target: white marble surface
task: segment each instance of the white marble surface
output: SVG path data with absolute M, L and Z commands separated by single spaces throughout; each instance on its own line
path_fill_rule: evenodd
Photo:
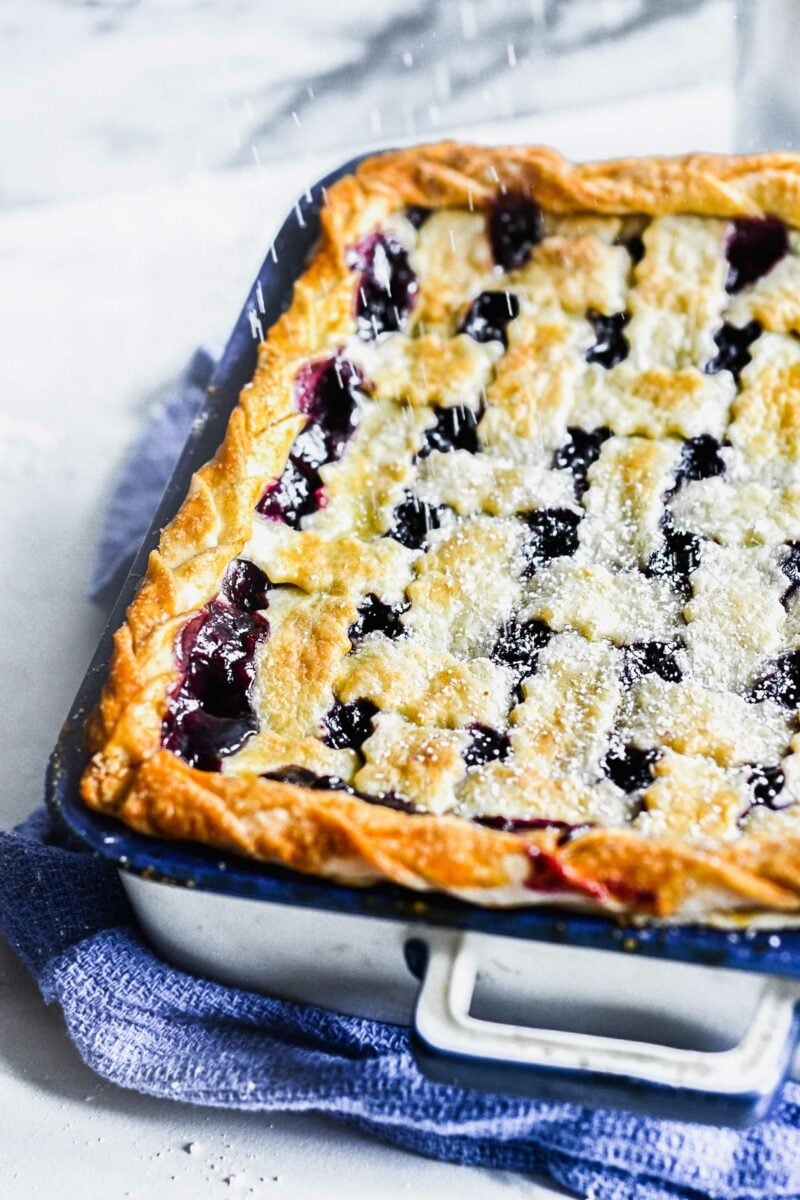
M 405 138 L 437 138 L 456 124 L 479 123 L 691 85 L 728 82 L 735 68 L 735 0 L 293 0 L 289 6 L 273 0 L 147 0 L 3 0 L 0 11 L 0 142 L 6 149 L 0 183 L 0 204 L 20 204 L 185 180 L 193 172 L 277 161 L 367 141 L 386 146 Z M 601 154 L 587 138 L 587 156 Z
M 88 136 L 78 159 L 74 123 L 56 110 L 80 87 L 90 62 L 61 53 L 68 5 L 50 5 L 42 40 L 50 92 L 48 110 L 63 135 L 63 160 L 51 152 L 48 168 L 6 173 L 6 211 L 0 214 L 0 325 L 5 349 L 0 359 L 0 648 L 4 684 L 0 720 L 4 779 L 14 781 L 0 796 L 0 827 L 17 820 L 39 802 L 45 759 L 100 632 L 101 617 L 83 598 L 102 510 L 121 454 L 150 406 L 179 373 L 199 341 L 218 349 L 272 233 L 296 192 L 344 154 L 340 149 L 211 173 L 195 160 L 173 172 L 167 161 L 136 153 L 111 167 L 92 143 L 93 122 L 82 108 Z M 515 1195 L 541 1198 L 552 1193 L 519 1176 L 449 1167 L 388 1149 L 315 1117 L 266 1118 L 195 1110 L 126 1093 L 98 1080 L 78 1060 L 56 1011 L 44 1009 L 29 978 L 6 948 L 0 950 L 0 1193 L 5 1200 L 57 1194 L 63 1200 L 97 1197 L 325 1196 L 436 1197 L 457 1187 L 464 1200 Z M 486 139 L 545 140 L 577 157 L 696 148 L 727 149 L 733 132 L 730 90 L 712 80 L 704 86 L 618 104 L 484 126 Z M 114 112 L 124 92 L 134 113 L 139 92 L 125 93 L 128 77 L 107 48 L 103 81 L 95 79 L 98 107 L 106 94 Z M 312 63 L 334 54 L 333 38 L 321 25 L 313 41 L 298 36 L 278 55 Z M 161 101 L 174 107 L 163 143 L 176 147 L 182 84 L 179 74 Z M 71 14 L 82 21 L 128 21 L 125 5 L 101 4 Z M 40 133 L 36 123 L 50 118 L 32 77 L 33 110 L 20 118 L 34 148 Z M 162 82 L 174 45 L 160 53 L 151 36 L 154 80 Z M 180 41 L 199 66 L 211 51 L 189 31 Z M 0 74 L 0 135 L 9 133 L 2 89 L 10 89 L 8 69 Z M 21 28 L 30 20 L 13 0 L 5 8 Z M 166 24 L 176 19 L 167 4 L 151 6 Z M 245 42 L 239 48 L 240 62 L 258 50 Z M 6 44 L 6 67 L 19 71 Z M 17 100 L 27 86 L 20 76 L 15 83 Z

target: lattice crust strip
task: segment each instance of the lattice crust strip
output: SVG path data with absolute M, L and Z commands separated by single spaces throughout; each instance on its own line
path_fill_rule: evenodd
M 568 205 L 567 169 L 544 152 L 506 161 L 514 188 L 486 182 L 486 151 L 434 149 L 429 175 L 403 155 L 367 164 L 361 182 L 345 181 L 330 200 L 326 242 L 289 315 L 267 342 L 218 460 L 200 474 L 119 639 L 118 663 L 96 725 L 97 753 L 84 787 L 87 800 L 151 831 L 193 836 L 346 879 L 392 878 L 504 904 L 571 889 L 589 902 L 669 916 L 798 906 L 792 839 L 800 835 L 800 236 L 786 219 L 788 178 L 797 192 L 797 164 L 778 157 L 726 175 L 723 159 L 660 163 L 662 195 L 644 185 L 639 163 L 576 170 Z M 495 865 L 465 866 L 465 839 Z M 771 170 L 780 204 L 760 205 Z M 579 212 L 593 188 L 595 215 Z

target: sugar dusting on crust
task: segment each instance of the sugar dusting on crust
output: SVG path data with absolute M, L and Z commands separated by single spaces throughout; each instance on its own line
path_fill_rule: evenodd
M 766 695 L 763 681 L 800 643 L 782 558 L 786 542 L 799 541 L 800 450 L 794 396 L 798 366 L 791 298 L 799 235 L 790 231 L 788 256 L 732 296 L 726 291 L 726 218 L 760 209 L 770 179 L 795 177 L 795 159 L 645 161 L 577 172 L 549 153 L 442 147 L 365 164 L 359 179 L 338 184 L 326 216 L 326 241 L 287 314 L 261 351 L 259 369 L 236 411 L 222 453 L 196 479 L 188 502 L 165 537 L 121 636 L 111 682 L 94 726 L 98 752 L 83 787 L 87 800 L 155 833 L 191 836 L 335 876 L 386 877 L 512 903 L 509 876 L 475 893 L 457 833 L 491 854 L 500 834 L 464 823 L 423 825 L 414 813 L 388 816 L 373 801 L 385 793 L 421 812 L 543 821 L 554 873 L 596 903 L 664 916 L 738 904 L 793 907 L 800 877 L 768 839 L 793 834 L 800 791 L 791 687 Z M 164 618 L 179 623 L 214 596 L 228 562 L 238 555 L 255 562 L 268 576 L 271 637 L 260 650 L 253 698 L 260 729 L 213 780 L 154 754 L 169 671 Z M 314 505 L 297 530 L 254 514 L 256 502 L 303 428 L 292 411 L 292 379 L 306 364 L 342 353 L 359 366 L 365 381 L 355 430 L 339 460 L 323 464 Z M 398 330 L 366 338 L 356 325 L 350 248 L 372 233 L 392 234 L 413 271 L 414 304 L 396 316 Z M 321 799 L 295 787 L 280 842 L 267 837 L 269 800 L 279 785 L 261 776 L 294 766 L 352 783 L 371 801 L 348 800 L 348 850 L 324 839 Z M 504 273 L 492 260 L 485 214 L 499 181 L 507 194 L 534 195 L 544 211 L 543 234 L 517 269 Z M 476 295 L 505 289 L 516 298 L 503 343 L 458 332 Z M 362 702 L 377 710 L 361 748 L 341 749 L 324 740 L 330 706 Z M 763 326 L 740 377 L 710 367 L 722 322 Z M 494 649 L 519 622 L 539 622 L 552 636 L 519 674 Z M 355 646 L 350 633 L 368 596 L 401 610 L 399 637 L 376 628 Z M 441 449 L 432 434 L 446 409 L 473 414 L 475 450 Z M 720 445 L 721 474 L 680 476 L 687 438 Z M 583 474 L 556 460 L 575 430 L 589 434 L 608 431 Z M 763 767 L 784 772 L 779 806 L 751 783 Z M 650 786 L 631 786 L 611 762 L 650 763 Z M 771 211 L 797 224 L 790 194 L 776 183 Z M 404 217 L 397 198 L 437 210 L 420 224 Z M 403 868 L 385 838 L 398 821 L 407 841 Z M 157 777 L 165 784 L 170 818 L 150 792 Z M 307 859 L 289 835 L 294 819 L 305 829 Z M 325 822 L 347 806 L 332 793 Z M 371 834 L 354 835 L 366 807 Z M 651 879 L 639 879 L 645 841 Z M 555 830 L 569 826 L 578 832 L 562 845 Z M 507 859 L 518 877 L 526 850 Z

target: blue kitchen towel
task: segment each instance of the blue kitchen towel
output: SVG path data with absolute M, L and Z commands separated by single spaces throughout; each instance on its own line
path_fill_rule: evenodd
M 200 1104 L 259 1111 L 310 1111 L 328 1114 L 386 1142 L 447 1161 L 542 1174 L 592 1200 L 769 1200 L 800 1196 L 800 1087 L 789 1083 L 770 1118 L 744 1132 L 644 1119 L 608 1111 L 489 1095 L 431 1083 L 420 1074 L 411 1055 L 407 1029 L 260 996 L 190 976 L 165 964 L 144 943 L 114 869 L 54 830 L 40 810 L 14 832 L 0 835 L 0 928 L 39 983 L 45 1001 L 61 1006 L 69 1034 L 86 1063 L 105 1078 L 145 1093 Z M 126 473 L 125 491 L 117 494 L 103 544 L 118 566 L 131 555 L 131 538 L 143 531 L 169 469 L 167 444 L 176 456 L 197 406 L 197 395 L 166 405 L 140 443 Z M 146 472 L 149 480 L 146 505 L 129 483 Z

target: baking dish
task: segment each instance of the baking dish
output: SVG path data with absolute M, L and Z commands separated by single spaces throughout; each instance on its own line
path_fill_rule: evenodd
M 365 1015 L 414 1022 L 416 1053 L 424 1070 L 435 1077 L 471 1085 L 598 1103 L 736 1125 L 763 1115 L 786 1072 L 796 1039 L 795 1004 L 800 995 L 800 933 L 740 933 L 688 927 L 624 928 L 605 918 L 550 907 L 498 913 L 442 897 L 414 895 L 388 886 L 357 891 L 190 846 L 147 839 L 83 808 L 76 787 L 86 758 L 81 741 L 82 723 L 96 702 L 109 659 L 111 638 L 144 571 L 147 555 L 184 496 L 192 472 L 212 455 L 222 438 L 229 414 L 255 366 L 257 333 L 265 331 L 288 305 L 293 283 L 308 261 L 316 240 L 323 189 L 355 166 L 349 163 L 311 189 L 282 228 L 242 311 L 182 456 L 58 742 L 49 771 L 48 795 L 51 808 L 85 844 L 117 864 L 145 932 L 166 958 L 218 978 Z M 551 1030 L 547 998 L 569 1027 Z M 612 1022 L 615 987 L 625 1002 Z M 504 1021 L 479 1017 L 501 1005 Z M 415 976 L 424 980 L 411 1015 Z M 666 1031 L 672 1044 L 658 1046 L 651 1038 Z M 609 1037 L 621 1020 L 627 1041 Z M 703 1012 L 707 999 L 713 998 L 714 1013 Z M 580 995 L 589 1002 L 572 1012 Z

